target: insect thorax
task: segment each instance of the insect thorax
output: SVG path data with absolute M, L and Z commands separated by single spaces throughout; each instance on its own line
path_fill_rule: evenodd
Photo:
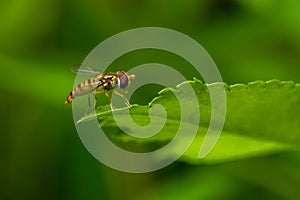
M 115 88 L 116 87 L 118 82 L 118 78 L 116 74 L 114 73 L 107 73 L 100 77 L 99 78 L 101 82 L 101 85 L 100 83 L 99 87 L 102 86 L 104 90 L 108 91 Z

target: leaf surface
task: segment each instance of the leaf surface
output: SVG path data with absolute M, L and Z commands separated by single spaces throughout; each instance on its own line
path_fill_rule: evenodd
M 221 83 L 207 85 L 196 79 L 195 80 L 182 83 L 174 89 L 167 88 L 161 91 L 158 96 L 148 106 L 134 105 L 129 109 L 130 116 L 135 123 L 135 126 L 127 125 L 121 125 L 124 127 L 118 127 L 108 107 L 103 108 L 96 114 L 101 126 L 109 138 L 114 142 L 123 148 L 138 152 L 152 151 L 165 145 L 173 139 L 177 132 L 180 123 L 185 123 L 186 127 L 198 127 L 197 134 L 192 144 L 181 157 L 181 161 L 192 163 L 216 163 L 230 161 L 249 157 L 267 155 L 272 153 L 285 151 L 298 150 L 300 143 L 300 85 L 290 81 L 283 81 L 273 80 L 265 82 L 261 81 L 251 82 L 247 84 L 224 85 L 226 90 L 227 106 L 226 121 L 221 136 L 212 151 L 203 159 L 199 159 L 199 151 L 208 128 L 211 115 L 211 107 L 208 87 L 218 87 Z M 181 117 L 180 105 L 189 106 L 194 106 L 189 104 L 189 94 L 185 92 L 187 86 L 192 86 L 196 93 L 200 111 L 200 123 L 196 124 L 193 120 L 181 121 Z M 158 130 L 157 134 L 150 137 L 140 138 L 126 134 L 124 131 L 129 132 L 134 130 L 136 125 L 143 126 L 150 124 Z M 118 120 L 128 121 L 127 108 L 123 108 L 114 110 L 114 116 L 118 116 Z M 162 105 L 166 111 L 167 117 L 155 111 L 158 105 Z M 94 117 L 92 114 L 81 118 L 78 123 L 81 123 Z M 171 149 L 164 157 L 172 156 L 176 151 Z M 138 132 L 140 137 L 149 134 L 146 130 Z M 181 96 L 181 105 L 174 94 Z M 184 145 L 184 141 L 177 143 L 178 147 Z M 186 133 L 188 136 L 190 130 L 187 128 Z M 163 128 L 159 129 L 163 121 Z

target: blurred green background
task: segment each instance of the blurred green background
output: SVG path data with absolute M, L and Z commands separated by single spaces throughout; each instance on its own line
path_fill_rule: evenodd
M 268 0 L 193 0 L 181 1 L 175 0 L 129 1 L 111 0 L 102 1 L 88 0 L 84 1 L 52 0 L 14 0 L 0 2 L 0 56 L 1 128 L 0 151 L 1 158 L 0 173 L 0 199 L 184 199 L 298 199 L 300 195 L 299 189 L 300 183 L 300 155 L 296 153 L 287 153 L 215 165 L 193 166 L 177 162 L 160 171 L 144 174 L 129 174 L 116 171 L 101 164 L 85 149 L 78 136 L 73 121 L 71 107 L 64 104 L 65 99 L 73 86 L 75 75 L 70 72 L 70 66 L 81 63 L 87 54 L 102 41 L 115 34 L 133 28 L 148 26 L 156 26 L 174 29 L 188 35 L 198 41 L 210 54 L 218 66 L 224 81 L 229 84 L 274 79 L 300 81 L 300 2 L 296 0 L 289 0 L 281 2 Z M 115 62 L 111 67 L 124 66 L 125 70 L 142 63 L 157 62 L 172 65 L 184 65 L 184 61 L 167 54 L 156 51 L 134 52 Z M 160 88 L 138 90 L 144 95 L 136 95 L 136 103 L 146 104 Z M 186 76 L 192 78 L 194 72 L 186 67 Z

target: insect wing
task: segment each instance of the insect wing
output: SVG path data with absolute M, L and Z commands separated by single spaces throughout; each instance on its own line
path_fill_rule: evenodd
M 84 75 L 97 75 L 102 73 L 103 72 L 99 70 L 92 67 L 86 66 L 75 66 L 70 69 L 75 73 L 81 74 Z

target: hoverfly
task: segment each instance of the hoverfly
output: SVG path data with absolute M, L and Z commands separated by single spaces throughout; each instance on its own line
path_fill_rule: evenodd
M 88 79 L 80 83 L 71 91 L 66 100 L 65 103 L 66 104 L 70 103 L 74 99 L 79 96 L 85 95 L 86 94 L 90 95 L 91 94 L 96 94 L 105 92 L 110 104 L 111 110 L 113 111 L 111 96 L 109 95 L 109 91 L 113 90 L 114 92 L 121 97 L 126 105 L 130 108 L 130 104 L 124 95 L 127 93 L 126 88 L 130 85 L 130 81 L 135 78 L 135 75 L 128 75 L 126 72 L 122 71 L 103 73 L 99 70 L 95 69 L 91 67 L 83 66 L 85 67 L 73 67 L 72 70 L 73 72 L 81 74 L 91 74 L 96 75 L 96 77 Z M 122 92 L 119 92 L 113 89 L 117 88 L 117 87 L 121 89 Z M 95 97 L 94 108 L 97 100 Z M 90 99 L 89 101 L 89 107 L 86 109 L 88 110 L 90 106 Z

